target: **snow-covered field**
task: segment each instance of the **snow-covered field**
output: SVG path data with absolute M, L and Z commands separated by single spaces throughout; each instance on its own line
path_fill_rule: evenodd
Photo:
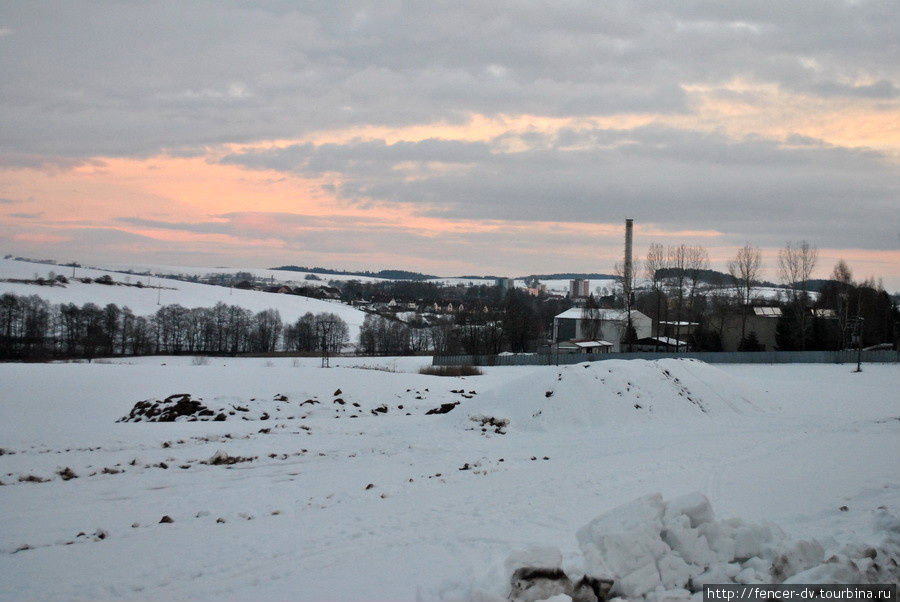
M 687 577 L 773 581 L 772 570 L 814 581 L 858 572 L 887 571 L 900 549 L 900 365 L 872 365 L 855 375 L 847 365 L 712 366 L 691 360 L 610 360 L 586 365 L 485 368 L 482 376 L 450 378 L 417 374 L 426 358 L 336 358 L 331 369 L 318 369 L 316 360 L 158 357 L 77 363 L 0 365 L 0 509 L 0 599 L 236 599 L 359 600 L 506 599 L 515 563 L 558 564 L 575 579 L 585 572 L 613 577 L 633 597 L 655 587 L 675 591 Z M 163 400 L 172 394 L 189 394 L 225 421 L 120 422 L 140 400 Z M 836 553 L 838 561 L 802 572 Z
M 257 312 L 272 308 L 278 310 L 284 322 L 292 322 L 309 311 L 315 314 L 325 312 L 335 313 L 349 325 L 351 342 L 355 342 L 366 314 L 343 303 L 300 296 L 239 289 L 152 277 L 131 275 L 95 269 L 76 268 L 77 278 L 93 278 L 108 275 L 116 282 L 135 284 L 140 281 L 144 287 L 107 285 L 94 283 L 88 284 L 72 279 L 64 286 L 48 286 L 0 281 L 0 293 L 12 293 L 18 295 L 37 295 L 53 303 L 74 303 L 79 306 L 89 302 L 102 306 L 111 303 L 128 307 L 137 315 L 152 315 L 161 305 L 178 304 L 188 308 L 213 306 L 219 302 L 239 306 Z M 0 259 L 0 279 L 22 279 L 47 278 L 50 272 L 70 277 L 73 269 L 58 266 L 5 259 Z

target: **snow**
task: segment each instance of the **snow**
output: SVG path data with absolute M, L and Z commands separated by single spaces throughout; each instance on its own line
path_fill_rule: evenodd
M 195 267 L 153 264 L 102 264 L 96 268 L 121 272 L 130 271 L 138 273 L 145 272 L 152 274 L 169 275 L 174 274 L 178 275 L 203 277 L 212 274 L 222 274 L 231 275 L 241 272 L 249 273 L 255 277 L 283 284 L 314 286 L 326 286 L 330 280 L 342 281 L 357 280 L 364 282 L 383 282 L 387 280 L 375 277 L 359 276 L 344 274 L 328 274 L 302 271 L 286 270 L 276 270 L 265 268 L 239 267 Z M 305 280 L 306 275 L 316 276 L 319 280 Z
M 589 279 L 589 293 L 597 295 L 599 291 L 606 291 L 601 294 L 610 294 L 616 287 L 617 281 L 613 279 Z M 549 293 L 559 294 L 564 296 L 568 294 L 570 285 L 570 279 L 550 279 L 546 280 L 540 280 L 540 283 L 545 285 Z
M 682 345 L 686 345 L 685 342 L 675 338 L 662 336 L 657 337 L 648 337 L 650 341 L 655 341 L 662 344 L 673 345 L 673 346 Z
M 598 319 L 606 321 L 623 321 L 627 318 L 627 314 L 625 310 L 615 309 L 591 309 L 590 313 Z M 581 307 L 572 307 L 555 316 L 555 318 L 578 319 L 583 319 L 585 315 L 585 309 Z M 638 313 L 636 309 L 631 311 Z
M 806 582 L 867 579 L 875 573 L 869 550 L 882 559 L 896 553 L 900 539 L 900 398 L 900 365 L 866 365 L 860 375 L 844 365 L 710 365 L 690 360 L 612 360 L 568 366 L 485 367 L 481 376 L 450 378 L 417 374 L 430 358 L 333 358 L 332 369 L 320 369 L 316 358 L 210 358 L 206 366 L 187 357 L 152 357 L 51 364 L 0 364 L 0 509 L 0 599 L 93 599 L 504 600 L 509 593 L 511 572 L 526 564 L 560 568 L 575 581 L 583 575 L 617 578 L 618 591 L 657 599 L 667 595 L 694 596 L 685 579 L 747 582 L 772 577 Z M 137 403 L 187 392 L 213 410 L 247 406 L 249 421 L 231 415 L 225 422 L 119 422 Z M 502 434 L 474 418 L 506 420 Z M 449 414 L 427 415 L 427 410 L 457 402 Z M 57 474 L 67 467 L 78 477 L 66 480 Z M 48 482 L 19 482 L 30 475 Z M 228 464 L 224 456 L 251 460 Z M 555 599 L 572 598 L 559 589 Z
M 580 348 L 612 347 L 613 344 L 607 341 L 603 340 L 592 340 L 588 341 L 571 341 L 571 343 Z
M 644 496 L 606 512 L 579 529 L 576 535 L 583 557 L 582 571 L 593 578 L 613 580 L 611 595 L 627 599 L 702 599 L 703 584 L 817 583 L 891 583 L 900 579 L 896 562 L 900 555 L 900 521 L 885 508 L 878 508 L 874 514 L 875 530 L 885 535 L 875 547 L 849 546 L 827 559 L 824 546 L 816 540 L 793 540 L 782 530 L 772 524 L 749 524 L 739 519 L 716 520 L 709 500 L 698 491 L 667 501 L 658 493 Z M 563 575 L 526 581 L 520 577 L 526 569 L 517 569 L 508 598 L 517 601 L 544 599 L 559 592 L 571 593 L 571 576 Z M 506 564 L 507 572 L 518 567 L 537 569 L 556 569 L 562 566 L 560 550 L 552 548 L 533 548 L 525 552 L 513 552 Z M 504 588 L 495 587 L 481 597 L 500 599 Z
M 94 283 L 86 284 L 71 278 L 66 286 L 44 286 L 0 281 L 0 294 L 11 293 L 24 296 L 37 295 L 52 303 L 74 303 L 79 306 L 89 302 L 102 306 L 110 303 L 128 307 L 137 315 L 147 316 L 156 312 L 161 305 L 178 304 L 188 308 L 213 306 L 219 302 L 242 307 L 257 312 L 272 308 L 278 310 L 284 323 L 293 322 L 309 311 L 315 314 L 325 312 L 337 314 L 349 325 L 351 342 L 355 342 L 366 313 L 342 303 L 300 296 L 239 289 L 174 280 L 132 275 L 93 269 L 77 268 L 77 277 L 94 279 L 103 275 L 110 275 L 115 282 L 135 284 L 140 280 L 144 287 L 107 285 Z M 0 279 L 23 279 L 46 278 L 50 272 L 71 276 L 71 268 L 6 259 L 0 259 Z

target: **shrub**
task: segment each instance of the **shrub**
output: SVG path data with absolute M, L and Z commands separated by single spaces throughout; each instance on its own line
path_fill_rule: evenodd
M 739 351 L 749 351 L 756 352 L 765 350 L 765 346 L 761 344 L 755 331 L 751 331 L 740 343 L 737 349 Z
M 458 366 L 424 366 L 419 371 L 420 374 L 439 376 L 471 376 L 484 374 L 479 367 L 468 365 L 460 365 Z

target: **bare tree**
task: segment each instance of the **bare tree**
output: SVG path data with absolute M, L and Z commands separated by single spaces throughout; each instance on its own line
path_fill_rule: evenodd
M 783 284 L 790 288 L 792 300 L 796 302 L 807 295 L 805 290 L 797 290 L 797 286 L 809 280 L 818 260 L 818 249 L 804 240 L 794 245 L 790 241 L 779 251 L 778 258 L 779 275 Z
M 601 335 L 602 330 L 601 317 L 601 312 L 598 301 L 592 293 L 586 298 L 582 309 L 581 326 L 582 338 L 596 341 Z
M 841 345 L 846 347 L 849 322 L 849 315 L 850 297 L 854 287 L 852 271 L 842 257 L 833 268 L 831 279 L 838 283 L 836 299 L 836 313 L 838 317 L 839 325 L 841 333 Z
M 704 271 L 709 269 L 709 255 L 706 249 L 702 246 L 689 246 L 687 250 L 686 265 L 687 279 L 689 283 L 689 301 L 692 314 L 696 313 L 695 302 L 700 282 Z
M 685 291 L 685 283 L 687 279 L 688 251 L 689 247 L 684 244 L 676 246 L 670 246 L 668 250 L 668 262 L 671 274 L 671 277 L 668 282 L 671 294 L 675 299 L 676 303 L 675 312 L 675 321 L 677 325 L 675 332 L 676 336 L 676 340 L 680 341 L 679 337 L 680 324 L 683 318 L 683 314 Z M 677 351 L 679 343 L 676 343 L 676 351 Z
M 789 288 L 794 310 L 797 312 L 797 322 L 800 332 L 800 348 L 805 350 L 810 321 L 808 314 L 808 300 L 809 296 L 806 290 L 798 290 L 798 286 L 805 284 L 810 278 L 818 260 L 818 250 L 806 241 L 802 241 L 794 245 L 789 241 L 778 253 L 778 268 L 781 281 Z
M 656 327 L 655 332 L 658 337 L 660 334 L 660 328 L 661 306 L 663 296 L 662 285 L 663 284 L 662 277 L 663 270 L 668 267 L 666 254 L 663 245 L 658 243 L 652 243 L 648 250 L 646 259 L 644 263 L 645 276 L 651 282 L 651 289 L 654 294 L 656 302 Z
M 634 333 L 632 318 L 632 311 L 634 303 L 634 274 L 640 270 L 640 261 L 633 261 L 631 272 L 627 274 L 623 263 L 617 261 L 614 265 L 614 273 L 621 286 L 622 290 L 623 307 L 625 311 L 626 320 L 622 343 L 627 341 L 628 347 L 628 352 L 633 351 L 633 340 L 624 340 Z
M 853 284 L 852 271 L 843 259 L 840 259 L 833 269 L 832 275 L 832 279 L 845 286 L 849 286 Z
M 697 306 L 698 292 L 704 271 L 709 269 L 709 254 L 703 246 L 697 245 L 695 246 L 688 246 L 686 250 L 686 277 L 689 289 L 688 298 L 689 307 L 690 311 L 689 316 L 691 322 L 696 321 L 699 311 Z
M 633 305 L 635 274 L 640 271 L 640 261 L 635 259 L 632 263 L 632 268 L 630 274 L 626 274 L 624 262 L 616 261 L 613 266 L 613 273 L 616 278 L 617 288 L 617 294 L 621 288 L 622 306 L 627 309 Z
M 728 263 L 728 270 L 732 280 L 732 285 L 741 308 L 741 342 L 746 337 L 746 324 L 749 307 L 753 294 L 753 290 L 760 277 L 762 267 L 761 252 L 759 247 L 753 247 L 748 243 L 738 251 L 735 257 Z

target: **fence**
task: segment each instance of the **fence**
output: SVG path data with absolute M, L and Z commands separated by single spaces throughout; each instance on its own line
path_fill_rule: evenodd
M 854 350 L 842 350 L 840 351 L 774 351 L 752 352 L 672 352 L 590 353 L 544 353 L 505 355 L 469 355 L 433 356 L 433 365 L 440 366 L 470 365 L 485 366 L 552 365 L 570 364 L 615 359 L 638 359 L 653 360 L 665 358 L 693 358 L 709 363 L 763 363 L 767 364 L 788 363 L 856 363 L 858 353 Z M 862 351 L 861 358 L 863 363 L 900 363 L 900 351 L 890 350 Z

